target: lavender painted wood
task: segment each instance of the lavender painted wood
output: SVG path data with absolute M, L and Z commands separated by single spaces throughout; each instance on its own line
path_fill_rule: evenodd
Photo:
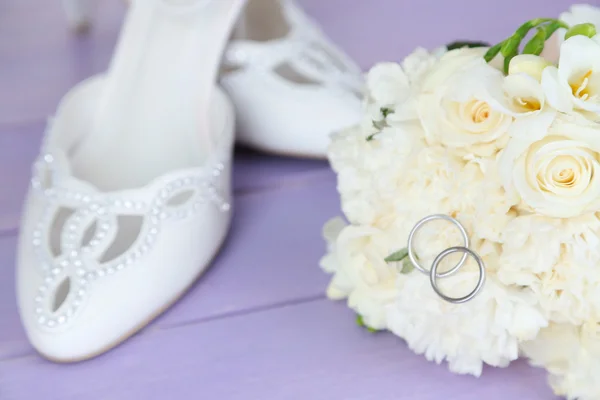
M 323 223 L 333 215 L 339 214 L 333 173 L 326 171 L 319 175 L 311 175 L 311 179 L 288 182 L 287 186 L 236 197 L 233 223 L 229 237 L 223 250 L 211 267 L 183 299 L 159 319 L 153 327 L 166 327 L 246 312 L 245 311 L 308 298 L 322 297 L 328 278 L 318 267 L 319 258 L 324 254 L 325 248 L 320 232 Z M 16 236 L 0 238 L 0 335 L 0 359 L 32 353 L 21 328 L 16 309 L 14 294 L 14 260 Z
M 267 155 L 254 152 L 241 150 L 237 152 L 235 156 L 234 183 L 235 190 L 237 194 L 241 194 L 274 187 L 280 187 L 287 184 L 291 184 L 298 179 L 304 180 L 314 175 L 321 175 L 330 169 L 328 161 L 322 160 L 298 159 Z
M 15 251 L 17 240 L 15 236 L 10 237 L 0 237 L 0 359 L 21 354 L 26 354 L 31 352 L 31 348 L 26 339 L 24 331 L 20 322 L 16 304 L 15 289 L 15 266 L 14 262 L 15 256 Z M 0 390 L 0 399 L 3 399 Z
M 445 365 L 438 366 L 411 352 L 401 340 L 389 334 L 371 334 L 355 325 L 352 313 L 343 306 L 323 299 L 209 322 L 155 330 L 133 338 L 119 349 L 93 361 L 74 365 L 56 365 L 32 356 L 0 362 L 0 398 L 4 400 L 42 399 L 49 400 L 116 400 L 213 399 L 242 400 L 254 399 L 319 400 L 390 400 L 407 399 L 430 400 L 502 400 L 509 399 L 550 400 L 555 398 L 546 384 L 543 371 L 531 368 L 521 361 L 503 369 L 486 368 L 480 379 L 450 374 Z
M 4 0 L 0 15 L 0 124 L 15 123 L 34 120 L 50 115 L 61 96 L 75 83 L 106 68 L 122 22 L 124 7 L 121 0 L 98 1 L 95 25 L 88 36 L 76 37 L 68 31 L 58 0 L 42 3 L 38 0 Z M 347 0 L 299 0 L 332 38 L 366 69 L 378 61 L 401 59 L 418 45 L 433 48 L 455 39 L 472 39 L 499 40 L 504 38 L 525 19 L 542 16 L 556 16 L 568 6 L 569 2 L 538 0 L 527 1 L 507 0 L 483 3 L 477 0 L 456 0 L 452 2 L 435 0 L 386 0 L 354 1 L 350 8 Z
M 28 188 L 32 162 L 38 154 L 42 135 L 45 124 L 41 122 L 22 127 L 9 129 L 0 129 L 0 235 L 6 234 L 17 229 L 20 218 L 20 212 L 23 200 Z
M 341 44 L 348 53 L 366 70 L 375 63 L 383 61 L 399 61 L 418 46 L 432 49 L 456 40 L 483 40 L 495 43 L 506 38 L 526 20 L 539 17 L 556 17 L 575 2 L 565 1 L 531 0 L 527 1 L 515 0 L 482 1 L 478 0 L 454 0 L 450 1 L 430 0 L 381 0 L 355 1 L 350 8 L 347 0 L 303 0 L 303 4 L 306 10 L 321 21 L 324 29 L 333 40 Z M 600 4 L 599 0 L 587 0 L 580 3 Z
M 96 26 L 87 36 L 79 37 L 68 31 L 60 1 L 18 0 L 4 0 L 0 10 L 0 87 L 0 124 L 15 124 L 44 118 L 52 114 L 59 100 L 72 85 L 93 74 L 101 72 L 106 69 L 122 21 L 124 2 L 120 0 L 109 0 L 96 1 L 99 5 Z

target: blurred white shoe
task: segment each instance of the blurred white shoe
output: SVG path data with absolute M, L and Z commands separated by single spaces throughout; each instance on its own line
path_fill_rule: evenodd
M 223 60 L 221 83 L 232 100 L 236 111 L 238 128 L 237 142 L 262 151 L 286 155 L 317 158 L 326 158 L 326 150 L 331 133 L 356 124 L 360 120 L 363 91 L 363 74 L 358 66 L 326 37 L 314 22 L 291 0 L 250 0 L 238 23 Z M 68 0 L 85 4 L 91 0 Z
M 331 42 L 292 0 L 249 0 L 225 54 L 221 78 L 221 83 L 230 96 L 235 106 L 238 124 L 237 138 L 238 142 L 260 150 L 287 155 L 325 158 L 330 134 L 358 123 L 361 113 L 363 75 L 359 67 Z
M 110 349 L 143 327 L 180 297 L 209 265 L 223 242 L 229 226 L 231 203 L 231 159 L 234 137 L 234 111 L 226 95 L 214 86 L 223 49 L 235 19 L 243 6 L 243 0 L 191 0 L 187 1 L 135 0 L 128 15 L 108 73 L 88 79 L 75 87 L 64 97 L 48 130 L 40 157 L 36 163 L 22 222 L 18 255 L 17 290 L 21 318 L 32 345 L 47 358 L 63 362 L 87 359 Z

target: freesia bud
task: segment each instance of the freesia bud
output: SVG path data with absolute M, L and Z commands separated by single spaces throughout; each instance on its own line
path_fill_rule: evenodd
M 542 57 L 536 55 L 528 54 L 522 54 L 514 57 L 511 61 L 509 67 L 509 75 L 511 74 L 524 73 L 530 76 L 539 81 L 541 80 L 542 72 L 546 67 L 552 65 L 552 63 Z
M 590 23 L 584 23 L 575 25 L 568 30 L 565 35 L 565 40 L 573 36 L 578 35 L 583 35 L 591 38 L 596 35 L 596 29 L 594 24 Z

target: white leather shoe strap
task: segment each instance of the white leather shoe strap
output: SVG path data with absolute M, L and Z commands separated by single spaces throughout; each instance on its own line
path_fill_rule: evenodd
M 292 66 L 297 71 L 311 80 L 320 81 L 323 85 L 348 87 L 358 91 L 362 90 L 362 80 L 357 78 L 363 75 L 360 68 L 341 51 L 327 39 L 315 23 L 306 17 L 304 13 L 299 10 L 293 1 L 287 0 L 280 0 L 285 17 L 290 27 L 289 35 L 266 42 L 257 42 L 249 40 L 236 40 L 231 42 L 227 48 L 223 61 L 226 66 L 232 68 L 246 68 L 257 69 L 264 73 L 268 73 L 274 70 L 277 66 L 285 64 Z
M 131 119 L 131 104 L 135 104 L 138 115 L 152 116 L 154 121 L 167 121 L 178 115 L 193 116 L 187 123 L 195 125 L 184 130 L 199 133 L 208 131 L 209 107 L 223 50 L 236 19 L 246 0 L 133 0 L 118 44 L 107 74 L 107 85 L 102 97 L 95 121 L 95 129 L 104 132 L 114 130 L 114 124 Z M 167 123 L 144 125 L 145 135 L 169 135 Z M 199 148 L 211 149 L 210 135 L 196 134 L 194 137 Z

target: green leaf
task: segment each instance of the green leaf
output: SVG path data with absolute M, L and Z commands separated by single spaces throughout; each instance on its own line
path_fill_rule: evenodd
M 484 57 L 485 61 L 489 63 L 489 62 L 493 60 L 500 51 L 502 46 L 503 42 L 502 42 L 493 46 L 485 53 Z
M 407 257 L 403 260 L 402 265 L 402 269 L 399 271 L 403 274 L 407 274 L 413 271 L 415 268 L 414 264 L 412 262 L 409 257 Z
M 374 328 L 367 326 L 364 322 L 363 317 L 359 314 L 357 314 L 356 319 L 356 324 L 361 327 L 366 328 L 370 333 L 378 332 L 378 330 Z
M 568 30 L 565 35 L 565 40 L 573 36 L 580 35 L 586 36 L 591 38 L 596 35 L 596 28 L 594 24 L 590 23 L 584 23 L 575 25 Z
M 408 255 L 408 250 L 407 248 L 403 248 L 391 254 L 383 260 L 389 263 L 390 262 L 397 262 L 401 261 L 407 257 Z
M 523 49 L 523 54 L 527 54 L 540 55 L 544 48 L 547 33 L 545 27 L 538 27 L 536 33 L 526 44 Z
M 466 47 L 468 48 L 487 47 L 491 45 L 487 43 L 479 41 L 456 41 L 446 45 L 447 50 L 450 51 L 452 50 Z
M 405 274 L 409 273 L 416 268 L 415 267 L 412 262 L 408 256 L 408 248 L 403 248 L 393 253 L 384 259 L 387 262 L 402 262 L 402 268 L 398 269 L 400 273 Z
M 383 121 L 372 121 L 373 125 L 374 128 L 380 130 L 381 130 L 387 126 L 387 124 L 385 120 L 381 120 Z
M 502 44 L 500 51 L 505 58 L 511 55 L 515 56 L 514 55 L 518 53 L 518 49 L 523 38 L 515 33 L 514 35 L 505 40 Z
M 361 315 L 359 314 L 357 314 L 356 319 L 356 324 L 361 327 L 365 327 L 365 324 L 363 319 Z
M 394 111 L 394 110 L 390 108 L 386 107 L 382 107 L 380 110 L 380 111 L 385 119 L 388 115 L 395 112 Z

